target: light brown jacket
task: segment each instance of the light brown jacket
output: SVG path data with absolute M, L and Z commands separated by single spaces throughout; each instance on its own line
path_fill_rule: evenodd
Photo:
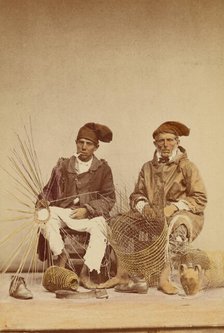
M 187 203 L 190 209 L 189 214 L 195 221 L 193 221 L 193 228 L 196 228 L 193 232 L 193 238 L 195 238 L 202 228 L 204 220 L 204 211 L 207 201 L 207 197 L 204 184 L 197 167 L 187 158 L 186 150 L 179 146 L 180 154 L 172 161 L 165 164 L 160 163 L 159 164 L 155 153 L 152 161 L 149 161 L 144 164 L 140 172 L 137 183 L 133 192 L 130 197 L 130 204 L 133 210 L 135 209 L 136 203 L 140 200 L 144 200 L 148 202 L 153 206 L 163 205 L 164 207 L 170 203 L 182 200 Z

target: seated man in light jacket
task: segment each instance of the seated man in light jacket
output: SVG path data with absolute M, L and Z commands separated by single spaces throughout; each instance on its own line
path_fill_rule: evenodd
M 204 221 L 204 211 L 207 201 L 207 197 L 204 184 L 197 167 L 189 160 L 185 149 L 180 146 L 179 136 L 188 136 L 190 131 L 184 124 L 174 121 L 167 121 L 159 126 L 153 133 L 154 144 L 156 148 L 153 159 L 145 163 L 140 172 L 137 183 L 133 192 L 130 197 L 130 204 L 132 209 L 139 212 L 144 216 L 150 218 L 156 215 L 156 210 L 162 206 L 165 218 L 170 230 L 169 247 L 170 258 L 176 255 L 183 245 L 192 241 L 198 236 L 202 229 Z M 129 291 L 136 288 L 132 280 L 131 285 L 118 287 L 117 291 Z M 174 293 L 177 291 L 167 282 L 165 292 L 170 293 Z

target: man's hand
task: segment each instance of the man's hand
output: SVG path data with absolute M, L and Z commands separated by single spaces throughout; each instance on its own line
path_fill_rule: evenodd
M 79 208 L 72 210 L 72 213 L 70 215 L 71 218 L 76 219 L 83 219 L 88 217 L 88 210 L 85 208 Z
M 146 204 L 143 209 L 142 211 L 142 215 L 147 219 L 147 218 L 151 219 L 155 219 L 156 218 L 156 214 L 153 208 L 148 204 Z
M 165 217 L 169 218 L 170 217 L 179 209 L 174 205 L 172 204 L 170 205 L 165 206 L 164 211 L 164 213 Z

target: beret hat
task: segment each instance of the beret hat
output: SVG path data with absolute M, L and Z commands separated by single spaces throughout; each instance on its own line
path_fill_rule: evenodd
M 112 141 L 112 139 L 113 135 L 111 130 L 106 126 L 101 124 L 90 122 L 92 123 L 87 123 L 79 129 L 78 135 L 77 136 L 77 140 L 81 138 L 83 138 L 88 139 L 96 144 L 98 144 L 98 142 L 99 140 L 103 142 L 108 142 Z
M 178 136 L 188 136 L 190 132 L 190 129 L 182 123 L 174 121 L 169 121 L 162 123 L 153 133 L 153 138 L 155 139 L 158 134 L 163 133 L 170 133 L 174 134 Z

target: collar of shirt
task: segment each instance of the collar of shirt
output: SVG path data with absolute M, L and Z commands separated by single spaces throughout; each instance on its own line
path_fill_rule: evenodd
M 169 155 L 169 162 L 174 160 L 176 156 L 180 154 L 181 153 L 178 147 L 175 149 L 174 149 L 171 155 L 170 157 Z M 158 160 L 158 162 L 161 157 L 162 157 L 159 151 L 157 151 L 156 154 Z
M 82 161 L 77 157 L 79 156 L 75 155 L 76 158 L 75 163 L 75 168 L 78 174 L 80 174 L 88 171 L 92 163 L 93 159 L 93 157 L 88 161 Z

